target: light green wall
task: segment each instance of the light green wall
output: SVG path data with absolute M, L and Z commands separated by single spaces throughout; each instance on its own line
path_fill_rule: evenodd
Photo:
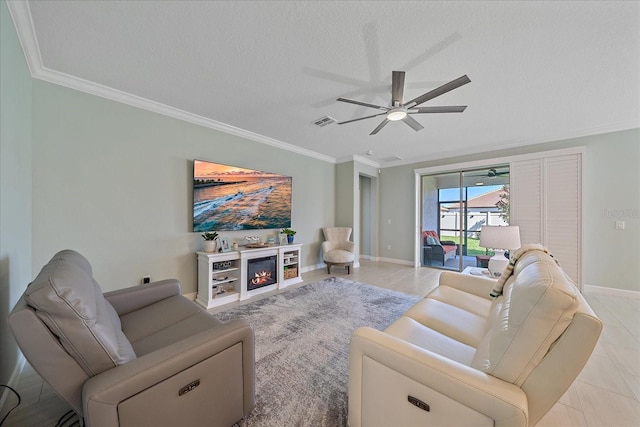
M 327 224 L 327 226 L 332 226 L 353 227 L 356 213 L 354 200 L 355 196 L 355 188 L 356 182 L 354 181 L 355 171 L 355 162 L 351 161 L 336 165 L 336 209 L 335 224 Z
M 31 97 L 31 77 L 10 16 L 6 4 L 2 1 L 0 5 L 0 384 L 7 384 L 18 360 L 18 349 L 6 322 L 8 314 L 31 279 Z
M 631 131 L 614 133 L 602 136 L 593 136 L 582 138 L 586 147 L 584 167 L 585 171 L 584 226 L 585 284 L 640 291 L 640 128 Z M 615 230 L 615 222 L 621 220 L 625 222 L 625 230 Z
M 584 207 L 583 227 L 584 241 L 584 272 L 583 281 L 585 285 L 609 287 L 628 290 L 640 291 L 640 194 L 640 128 L 624 131 L 551 142 L 518 148 L 457 157 L 382 169 L 380 180 L 381 213 L 380 217 L 380 246 L 383 257 L 406 261 L 413 261 L 414 223 L 414 170 L 430 167 L 580 146 L 585 146 L 583 203 Z M 615 219 L 624 219 L 627 227 L 622 231 L 614 229 Z M 607 215 L 610 211 L 625 218 L 614 218 Z M 387 245 L 391 245 L 392 249 L 387 251 Z
M 84 254 L 92 262 L 95 276 L 105 291 L 138 284 L 143 275 L 150 275 L 153 280 L 174 277 L 182 281 L 184 293 L 197 292 L 196 251 L 203 247 L 200 234 L 191 232 L 192 200 L 192 159 L 201 159 L 293 176 L 292 213 L 292 228 L 297 229 L 296 242 L 304 244 L 302 267 L 317 266 L 321 227 L 334 222 L 335 202 L 335 165 L 98 97 L 41 81 L 33 81 L 33 252 L 34 274 L 58 249 L 71 248 Z M 276 229 L 271 231 L 227 232 L 220 235 L 241 242 L 245 235 L 276 235 Z

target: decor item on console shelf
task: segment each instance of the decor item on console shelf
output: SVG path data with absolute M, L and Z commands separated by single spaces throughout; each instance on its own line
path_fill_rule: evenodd
M 260 237 L 258 236 L 245 236 L 245 241 L 246 239 L 249 243 L 245 244 L 247 248 L 259 248 L 264 247 L 269 245 L 268 243 L 262 242 Z
M 283 228 L 281 231 L 281 233 L 287 236 L 287 241 L 289 244 L 293 243 L 295 234 L 297 233 L 296 231 L 290 228 Z
M 202 236 L 204 240 L 204 252 L 215 252 L 217 243 L 218 236 L 219 236 L 217 232 L 213 231 L 215 232 L 205 232 Z
M 490 293 L 497 285 L 494 279 L 443 271 L 436 288 L 383 331 L 370 328 L 359 328 L 353 334 L 350 346 L 349 366 L 349 426 L 484 425 L 499 427 L 526 427 L 535 425 L 563 395 L 581 372 L 596 345 L 602 330 L 602 324 L 575 285 L 549 254 L 543 250 L 527 250 L 514 260 L 513 271 L 498 296 L 492 299 Z

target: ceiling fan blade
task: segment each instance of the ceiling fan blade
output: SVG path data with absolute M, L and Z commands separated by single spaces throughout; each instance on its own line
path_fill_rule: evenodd
M 423 126 L 409 115 L 408 115 L 403 119 L 402 119 L 404 122 L 416 131 L 423 129 Z
M 405 75 L 405 71 L 392 71 L 392 106 L 398 106 L 402 105 L 404 87 Z
M 468 106 L 435 106 L 433 107 L 423 107 L 413 108 L 408 111 L 409 114 L 436 113 L 460 113 L 464 111 Z
M 404 107 L 410 108 L 423 103 L 427 101 L 450 91 L 470 82 L 471 81 L 466 74 L 433 90 L 422 95 L 408 102 Z
M 380 113 L 368 116 L 358 118 L 346 121 L 336 123 L 339 125 L 340 125 L 353 122 L 371 118 L 387 114 L 386 112 L 382 112 L 384 113 Z
M 370 134 L 370 135 L 374 135 L 378 133 L 389 121 L 389 120 L 385 118 L 385 120 L 378 125 Z
M 337 102 L 338 101 L 354 104 L 377 109 L 389 110 L 389 108 L 387 107 L 371 104 L 359 101 L 343 98 L 339 97 L 341 98 L 337 98 Z

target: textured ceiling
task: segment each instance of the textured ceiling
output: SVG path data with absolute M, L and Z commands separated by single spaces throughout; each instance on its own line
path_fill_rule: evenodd
M 640 1 L 503 2 L 493 1 L 436 2 L 366 1 L 289 2 L 223 1 L 33 1 L 26 3 L 8 2 L 34 76 L 103 93 L 117 93 L 116 98 L 154 101 L 210 126 L 241 130 L 251 137 L 340 161 L 359 155 L 383 165 L 397 164 L 640 127 Z M 368 135 L 383 119 L 375 118 L 342 125 L 314 126 L 313 121 L 326 115 L 342 121 L 376 113 L 373 109 L 334 101 L 340 96 L 388 106 L 392 70 L 406 70 L 405 100 L 412 98 L 467 73 L 472 82 L 428 102 L 422 106 L 469 105 L 465 113 L 413 115 L 425 128 L 417 133 L 402 122 L 390 123 L 375 136 Z M 31 34 L 33 43 L 24 42 Z

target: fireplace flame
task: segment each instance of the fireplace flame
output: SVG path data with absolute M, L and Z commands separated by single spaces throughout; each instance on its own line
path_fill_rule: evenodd
M 261 285 L 270 281 L 271 281 L 272 272 L 268 271 L 261 271 L 255 273 L 255 277 L 250 280 L 251 284 L 254 285 Z

